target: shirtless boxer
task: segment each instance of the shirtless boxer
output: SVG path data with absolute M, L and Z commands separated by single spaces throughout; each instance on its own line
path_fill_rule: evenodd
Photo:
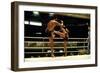
M 57 35 L 64 39 L 64 51 L 66 57 L 67 54 L 67 50 L 66 52 L 67 44 L 66 46 L 68 37 L 68 32 L 69 32 L 67 28 L 65 28 L 64 24 L 63 26 L 63 21 L 60 22 L 62 23 L 57 22 L 57 19 L 53 19 L 52 21 L 51 19 L 47 25 L 46 31 L 48 34 L 49 41 L 50 43 L 49 44 L 51 48 L 51 56 L 54 57 L 54 43 L 53 39 L 55 38 L 55 35 Z

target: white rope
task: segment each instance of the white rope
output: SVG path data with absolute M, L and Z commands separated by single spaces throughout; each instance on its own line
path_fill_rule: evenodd
M 52 47 L 23 47 L 26 49 L 50 49 Z M 77 47 L 73 46 L 75 47 L 66 47 L 69 48 L 87 48 L 89 46 L 75 46 Z M 53 48 L 60 49 L 65 47 L 55 47 Z
M 35 54 L 42 53 L 52 53 L 50 52 L 25 52 L 25 54 L 30 54 L 35 53 L 33 54 L 37 53 Z M 81 52 L 79 51 L 66 51 L 69 52 Z M 62 52 L 53 52 L 56 53 L 64 53 L 64 51 Z
M 25 43 L 48 43 L 50 42 L 46 42 L 34 41 L 25 41 Z M 87 41 L 85 42 L 81 42 L 75 41 L 69 42 L 69 41 L 66 43 L 88 43 Z M 57 41 L 59 42 L 53 42 L 56 43 L 63 43 L 65 42 L 61 42 Z
M 38 39 L 48 39 L 48 37 L 25 37 L 23 38 L 27 38 Z M 67 38 L 70 39 L 89 39 L 87 38 Z M 53 38 L 56 39 L 64 39 L 62 38 Z

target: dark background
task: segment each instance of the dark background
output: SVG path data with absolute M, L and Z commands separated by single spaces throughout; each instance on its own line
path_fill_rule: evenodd
M 59 14 L 55 13 L 56 16 L 60 19 L 64 21 L 64 25 L 65 25 L 67 29 L 68 27 L 69 32 L 70 30 L 69 37 L 72 38 L 87 38 L 88 36 L 88 28 L 90 25 L 90 19 L 80 18 L 75 17 L 71 16 L 63 15 L 64 14 Z M 42 22 L 42 26 L 36 26 L 32 25 L 28 24 L 30 25 L 25 25 L 25 36 L 38 37 L 46 37 L 47 36 L 45 32 L 46 27 L 47 23 L 51 20 L 52 17 L 48 14 L 50 13 L 44 12 L 39 12 L 39 15 L 34 15 L 32 11 L 25 11 L 24 15 L 25 13 L 24 17 L 25 15 L 25 21 L 29 21 L 30 22 L 31 21 Z M 43 34 L 38 34 L 37 36 L 36 32 L 40 32 Z
M 47 33 L 45 31 L 46 28 L 48 23 L 52 18 L 55 15 L 57 18 L 64 21 L 64 24 L 69 31 L 69 38 L 87 38 L 89 37 L 88 31 L 90 30 L 88 29 L 90 26 L 90 15 L 88 14 L 89 15 L 85 14 L 79 14 L 71 13 L 70 12 L 71 16 L 67 15 L 70 13 L 53 13 L 55 14 L 53 16 L 49 14 L 51 13 L 47 12 L 38 12 L 38 14 L 34 14 L 33 11 L 25 11 L 24 14 L 25 14 L 24 17 L 25 15 L 24 19 L 25 17 L 24 21 L 28 21 L 29 23 L 30 24 L 25 24 L 24 29 L 25 29 L 24 34 L 25 32 L 25 37 L 47 37 Z M 46 52 L 49 50 L 52 50 L 50 49 L 47 48 L 42 50 L 42 48 L 38 49 L 39 48 L 30 48 L 32 49 L 27 48 L 27 50 L 25 47 L 25 58 L 34 57 L 51 57 L 50 53 Z M 79 55 L 79 52 L 78 52 L 80 49 L 84 49 L 88 51 L 89 52 L 81 53 L 84 54 L 90 54 L 90 51 L 88 47 L 84 48 L 85 47 L 77 48 L 77 46 L 88 46 L 88 43 L 84 43 L 86 44 L 82 43 L 82 44 L 80 43 L 76 44 L 70 44 L 67 46 L 76 46 L 76 48 L 73 48 L 67 49 L 67 54 L 68 56 L 75 55 Z M 38 38 L 40 39 L 28 38 L 23 39 L 26 41 L 33 41 L 31 42 L 36 41 L 40 42 L 43 41 L 48 41 L 48 39 Z M 54 56 L 63 56 L 64 54 L 65 53 L 61 53 L 58 51 L 63 50 L 63 48 L 59 48 L 61 49 L 55 49 L 55 52 L 58 52 L 54 54 L 56 55 Z M 43 25 L 39 26 L 33 24 L 32 26 L 30 22 L 33 22 L 31 21 L 36 22 L 41 22 L 42 24 Z M 80 39 L 82 40 L 78 39 L 79 40 L 73 39 L 75 40 L 71 39 L 73 40 L 68 39 L 68 41 L 73 42 L 73 41 L 77 41 L 79 42 L 84 41 L 84 39 Z M 55 40 L 53 41 L 64 41 L 59 39 Z M 84 18 L 84 16 L 88 17 L 89 18 Z M 42 34 L 37 34 L 37 33 L 41 33 Z M 78 17 L 76 16 L 77 14 L 78 16 Z M 77 52 L 75 52 L 76 50 Z M 28 52 L 30 53 L 27 53 Z

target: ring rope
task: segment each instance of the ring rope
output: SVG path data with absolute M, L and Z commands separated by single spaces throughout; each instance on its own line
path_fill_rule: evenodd
M 50 52 L 25 52 L 25 54 L 33 54 L 44 53 L 52 53 Z M 69 52 L 81 52 L 79 51 L 66 51 Z M 53 52 L 56 53 L 65 53 L 63 52 Z
M 50 49 L 50 47 L 23 47 L 26 49 Z M 69 48 L 87 48 L 89 46 L 80 46 L 74 47 L 76 46 L 72 47 L 66 47 Z M 62 47 L 53 47 L 59 49 L 64 48 Z
M 26 41 L 23 43 L 48 43 L 50 42 L 45 42 L 33 41 Z M 85 42 L 79 42 L 75 41 L 69 42 L 69 41 L 66 43 L 89 43 L 87 41 Z M 64 43 L 62 42 L 58 42 L 60 41 L 56 42 L 53 43 Z
M 38 39 L 42 39 L 40 38 L 44 39 L 48 39 L 48 37 L 25 37 L 23 38 L 27 38 Z M 70 39 L 89 39 L 87 38 L 67 38 Z M 56 39 L 64 39 L 62 38 L 53 38 Z

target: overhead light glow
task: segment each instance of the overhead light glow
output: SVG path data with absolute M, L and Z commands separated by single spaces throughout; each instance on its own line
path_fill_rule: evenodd
M 25 21 L 24 24 L 29 24 L 29 21 Z
M 49 13 L 49 16 L 53 16 L 55 14 L 53 13 Z
M 33 14 L 36 16 L 40 15 L 39 14 L 39 12 L 37 11 L 33 11 Z
M 34 22 L 32 21 L 31 20 L 30 25 L 41 26 L 42 26 L 42 23 L 40 22 Z
M 26 24 L 38 26 L 42 26 L 42 23 L 40 22 L 36 22 L 30 21 L 30 24 L 29 21 L 25 21 L 24 24 Z

